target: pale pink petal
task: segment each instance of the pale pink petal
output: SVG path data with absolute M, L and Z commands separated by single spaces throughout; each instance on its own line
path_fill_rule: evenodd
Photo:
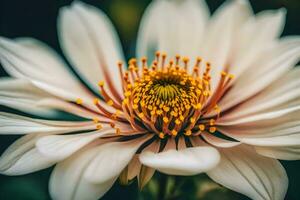
M 28 81 L 20 79 L 10 78 L 0 78 L 0 105 L 6 106 L 28 113 L 40 116 L 50 117 L 57 116 L 57 112 L 53 109 L 38 106 L 36 102 L 41 99 L 48 98 L 53 96 L 34 86 Z
M 219 149 L 221 156 L 221 160 L 218 166 L 207 173 L 209 177 L 218 183 L 230 189 L 243 194 L 255 200 L 280 200 L 284 199 L 288 186 L 288 178 L 284 169 L 281 164 L 277 160 L 260 156 L 252 149 L 246 146 L 240 145 L 236 147 Z
M 222 117 L 222 121 L 229 121 L 229 120 L 241 118 L 241 117 L 257 113 L 272 109 L 286 104 L 290 104 L 290 102 L 300 99 L 300 89 L 299 91 L 300 83 L 300 68 L 297 67 L 282 76 L 282 77 L 265 89 L 263 90 L 257 95 L 245 102 L 235 108 L 229 113 Z
M 236 146 L 242 143 L 239 142 L 231 141 L 217 137 L 210 133 L 204 132 L 202 133 L 201 134 L 201 135 L 206 141 L 212 145 L 217 147 L 228 148 Z
M 279 41 L 271 47 L 264 54 L 260 54 L 260 57 L 256 59 L 252 66 L 241 75 L 237 79 L 232 87 L 226 94 L 218 104 L 222 109 L 224 111 L 232 107 L 256 94 L 268 86 L 294 67 L 300 59 L 300 37 L 288 37 Z
M 81 75 L 84 80 L 88 82 L 95 91 L 99 91 L 98 82 L 103 80 L 107 82 L 110 90 L 116 92 L 117 101 L 122 95 L 122 89 L 117 62 L 123 59 L 122 51 L 118 37 L 113 26 L 105 14 L 96 8 L 79 1 L 75 1 L 71 6 L 62 8 L 58 20 L 59 37 L 60 39 L 61 45 L 67 57 L 73 65 L 76 71 Z
M 86 148 L 78 152 L 72 156 L 56 165 L 56 166 L 51 176 L 49 189 L 52 198 L 59 200 L 81 200 L 83 199 L 96 200 L 100 198 L 110 189 L 117 178 L 116 176 L 106 182 L 102 182 L 98 184 L 94 184 L 89 181 L 85 179 L 84 174 L 89 166 L 91 161 L 99 154 L 99 147 L 86 147 Z M 102 173 L 106 173 L 103 170 Z
M 203 0 L 184 0 L 176 1 L 156 0 L 151 3 L 147 9 L 142 19 L 138 35 L 137 46 L 137 57 L 148 56 L 149 60 L 154 56 L 155 51 L 159 50 L 167 53 L 168 56 L 174 56 L 178 53 L 184 56 L 190 56 L 191 58 L 195 58 L 199 52 L 201 43 L 205 34 L 205 27 L 207 23 L 209 15 L 209 10 L 206 4 Z
M 7 148 L 0 158 L 0 173 L 8 175 L 21 175 L 29 173 L 43 169 L 49 167 L 55 163 L 54 161 L 43 156 L 39 153 L 35 147 L 35 141 L 42 136 L 46 135 L 48 134 L 32 134 L 24 136 L 17 140 L 11 145 Z
M 272 147 L 256 146 L 255 149 L 258 154 L 272 158 L 284 160 L 299 160 L 300 158 L 300 145 L 298 145 L 294 146 Z
M 149 140 L 149 135 L 137 139 L 125 142 L 120 142 L 108 143 L 100 146 L 98 150 L 99 152 L 98 154 L 89 165 L 84 174 L 84 178 L 95 184 L 98 183 L 106 182 L 110 180 L 114 177 L 119 175 L 121 172 L 128 164 L 142 143 L 143 144 L 148 138 Z
M 233 49 L 232 56 L 229 61 L 229 72 L 235 75 L 235 77 L 239 77 L 242 72 L 249 68 L 253 66 L 252 63 L 254 63 L 256 59 L 273 45 L 277 42 L 278 38 L 282 32 L 285 22 L 286 9 L 280 9 L 278 10 L 274 10 L 264 11 L 250 18 L 238 28 L 238 33 L 236 34 L 235 41 Z M 231 82 L 234 83 L 236 78 Z M 252 36 L 255 35 L 255 37 Z
M 26 134 L 44 132 L 52 133 L 52 132 L 56 133 L 59 132 L 63 133 L 75 131 L 90 130 L 96 129 L 96 125 L 92 122 L 77 122 L 61 121 L 47 120 L 35 119 L 14 114 L 0 112 L 0 134 Z
M 33 39 L 11 40 L 6 38 L 0 37 L 0 59 L 3 66 L 8 73 L 14 77 L 23 78 L 30 81 L 36 86 L 56 96 L 72 101 L 76 101 L 77 98 L 82 98 L 86 102 L 92 99 L 93 97 L 89 91 L 79 82 L 57 54 L 45 44 Z
M 219 161 L 219 155 L 218 151 L 214 148 L 206 146 L 207 147 L 201 146 L 203 147 L 195 147 L 183 149 L 178 151 L 174 149 L 167 150 L 160 153 L 155 153 L 148 151 L 142 152 L 140 156 L 140 160 L 142 164 L 155 169 L 159 171 L 167 174 L 176 175 L 194 175 L 200 173 L 205 172 L 211 169 L 217 165 Z
M 220 79 L 220 71 L 225 70 L 231 57 L 231 52 L 234 47 L 234 43 L 237 32 L 242 24 L 251 16 L 252 12 L 248 2 L 241 0 L 235 1 L 229 1 L 224 3 L 214 14 L 208 25 L 208 27 L 205 33 L 206 38 L 201 46 L 200 56 L 204 58 L 204 61 L 208 61 L 212 64 L 212 68 L 211 72 L 212 78 L 211 85 L 212 83 L 212 91 L 217 86 Z
M 97 139 L 100 138 L 106 134 L 110 134 L 115 133 L 115 130 L 108 125 L 104 125 L 103 129 L 87 133 L 76 134 L 64 135 L 53 135 L 42 137 L 36 142 L 36 147 L 41 154 L 49 159 L 55 160 L 57 162 L 63 160 L 71 155 L 88 144 Z

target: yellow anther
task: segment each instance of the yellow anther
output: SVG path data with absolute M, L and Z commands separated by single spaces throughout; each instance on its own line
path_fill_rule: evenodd
M 115 131 L 116 129 L 116 135 L 120 135 L 121 131 L 120 128 L 116 128 Z
M 138 109 L 138 105 L 137 104 L 133 104 L 132 108 L 134 109 Z
M 181 115 L 180 114 L 179 119 L 182 121 L 184 121 L 184 117 Z
M 94 98 L 93 102 L 95 105 L 99 103 L 100 100 L 98 98 Z
M 166 135 L 162 132 L 159 133 L 159 138 L 163 139 L 165 136 Z
M 154 111 L 156 110 L 152 110 L 150 113 L 151 116 L 154 116 L 156 112 Z
M 124 93 L 125 97 L 128 97 L 132 94 L 130 93 L 132 92 L 128 91 Z
M 121 102 L 125 105 L 127 105 L 129 103 L 129 99 L 127 98 L 126 98 Z
M 164 123 L 168 123 L 169 121 L 168 117 L 163 117 L 163 119 Z
M 169 107 L 165 106 L 163 106 L 163 110 L 166 112 L 167 112 L 171 109 Z
M 158 115 L 162 115 L 163 111 L 161 110 L 157 110 L 156 113 Z
M 210 119 L 210 126 L 213 126 L 215 124 L 215 120 L 214 119 Z
M 210 133 L 215 133 L 217 129 L 215 128 L 217 127 L 210 127 L 209 130 Z
M 195 118 L 193 117 L 191 117 L 190 120 L 191 123 L 194 123 L 195 122 Z
M 76 100 L 76 104 L 80 105 L 83 104 L 83 100 L 81 98 L 77 98 Z
M 179 119 L 176 119 L 175 122 L 175 124 L 179 125 L 181 122 Z
M 178 132 L 177 131 L 173 129 L 171 132 L 171 133 L 173 136 L 177 136 Z
M 103 81 L 99 81 L 98 84 L 99 87 L 103 87 L 105 82 Z
M 184 57 L 183 56 L 182 61 L 186 63 L 189 62 L 189 58 L 188 57 Z
M 229 74 L 228 76 L 231 80 L 232 79 L 235 77 L 233 74 Z
M 200 124 L 198 127 L 199 127 L 200 131 L 204 131 L 205 129 L 205 125 L 204 124 Z
M 115 115 L 118 116 L 122 113 L 121 112 L 120 110 L 116 110 Z
M 93 117 L 93 121 L 95 124 L 99 123 L 99 119 L 95 117 L 94 119 Z
M 186 130 L 188 131 L 184 131 L 186 132 L 184 133 L 186 136 L 190 136 L 192 133 L 192 131 L 190 130 Z
M 199 103 L 195 105 L 194 108 L 197 109 L 201 109 L 202 105 L 203 104 Z
M 113 104 L 113 101 L 112 100 L 108 100 L 106 103 L 110 106 L 114 105 Z
M 130 65 L 135 65 L 137 61 L 136 58 L 131 58 L 128 63 Z
M 136 104 L 141 100 L 139 98 L 135 98 L 133 102 Z
M 103 128 L 103 126 L 99 124 L 96 126 L 96 130 L 97 129 L 99 130 Z
M 144 113 L 139 113 L 138 115 L 142 120 L 145 116 Z
M 221 75 L 223 76 L 227 76 L 227 72 L 223 71 L 221 71 Z

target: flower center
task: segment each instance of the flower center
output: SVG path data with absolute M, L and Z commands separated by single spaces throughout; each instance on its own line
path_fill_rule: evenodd
M 211 76 L 210 74 L 211 66 L 209 62 L 203 63 L 201 58 L 197 58 L 192 69 L 189 69 L 189 59 L 185 57 L 176 56 L 174 61 L 171 59 L 166 63 L 166 54 L 161 54 L 157 51 L 155 59 L 149 67 L 146 58 L 141 59 L 142 66 L 138 66 L 137 59 L 131 59 L 128 64 L 128 70 L 123 71 L 122 63 L 118 63 L 119 66 L 124 94 L 124 98 L 121 104 L 113 100 L 104 89 L 104 82 L 99 82 L 102 94 L 108 105 L 113 107 L 118 111 L 114 114 L 107 111 L 96 99 L 95 103 L 100 110 L 108 117 L 116 121 L 124 121 L 129 123 L 135 131 L 147 131 L 155 134 L 160 138 L 182 136 L 195 136 L 201 134 L 204 130 L 213 134 L 216 130 L 215 122 L 220 115 L 220 109 L 217 103 L 224 93 L 230 81 L 234 77 L 222 71 L 219 84 L 214 92 L 211 91 Z M 215 112 L 215 117 L 206 118 L 204 114 Z M 118 134 L 123 131 L 112 125 Z

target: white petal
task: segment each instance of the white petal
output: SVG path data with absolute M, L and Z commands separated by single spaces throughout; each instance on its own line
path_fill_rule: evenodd
M 256 146 L 255 149 L 258 154 L 272 158 L 284 160 L 299 160 L 300 158 L 300 145 L 296 146 L 292 146 L 276 147 L 270 147 Z
M 285 21 L 286 9 L 280 9 L 273 11 L 264 11 L 260 13 L 256 16 L 249 18 L 238 30 L 237 36 L 235 39 L 235 43 L 234 52 L 231 54 L 234 55 L 231 59 L 229 63 L 229 72 L 233 74 L 237 77 L 245 70 L 251 67 L 253 62 L 262 54 L 264 54 L 267 49 L 275 43 L 282 32 L 284 25 Z M 232 84 L 236 79 L 236 78 L 231 82 Z M 255 35 L 255 37 L 252 36 Z
M 212 64 L 211 76 L 212 74 L 212 91 L 217 86 L 220 79 L 220 71 L 225 70 L 230 61 L 232 51 L 237 32 L 242 24 L 246 21 L 251 14 L 251 8 L 247 1 L 239 0 L 235 1 L 229 1 L 224 3 L 214 14 L 212 18 L 209 23 L 207 30 L 205 33 L 206 37 L 200 51 L 201 55 L 199 55 Z
M 0 104 L 6 106 L 28 113 L 40 116 L 45 116 L 50 117 L 58 115 L 55 110 L 48 108 L 38 106 L 36 102 L 42 99 L 48 98 L 53 96 L 39 89 L 34 86 L 29 82 L 25 80 L 10 78 L 0 78 Z
M 27 135 L 21 138 L 16 141 L 1 155 L 0 160 L 0 173 L 8 175 L 21 175 L 29 173 L 43 169 L 49 167 L 55 163 L 52 160 L 45 157 L 39 153 L 35 147 L 35 141 L 43 135 L 47 134 L 30 134 L 32 135 Z
M 98 82 L 101 80 L 111 83 L 114 89 L 118 92 L 118 96 L 122 96 L 122 89 L 117 62 L 123 59 L 122 51 L 118 37 L 111 23 L 105 14 L 96 8 L 92 6 L 83 3 L 79 1 L 75 1 L 70 7 L 65 7 L 61 9 L 58 19 L 59 36 L 62 47 L 67 57 L 74 66 L 76 71 L 81 75 L 83 79 L 91 85 L 95 91 L 99 91 Z
M 96 200 L 102 197 L 111 187 L 115 181 L 117 177 L 113 177 L 113 178 L 104 182 L 98 184 L 94 184 L 85 179 L 84 174 L 91 161 L 98 155 L 99 151 L 99 147 L 87 147 L 87 148 L 78 152 L 69 158 L 58 164 L 56 166 L 51 176 L 49 189 L 52 198 L 59 200 Z
M 82 98 L 86 102 L 94 97 L 87 91 L 87 90 L 71 73 L 58 55 L 54 51 L 44 44 L 36 40 L 32 39 L 12 40 L 1 37 L 0 40 L 0 59 L 3 66 L 8 73 L 14 77 L 23 78 L 28 80 L 38 87 L 56 96 L 69 100 L 74 101 L 78 98 Z
M 233 148 L 228 148 L 220 149 L 221 156 L 221 160 L 219 165 L 212 170 L 207 173 L 213 180 L 230 189 L 243 194 L 253 199 L 258 200 L 280 200 L 284 199 L 287 190 L 288 184 L 288 179 L 285 170 L 277 160 L 260 156 L 251 149 L 241 145 Z
M 228 109 L 249 98 L 265 88 L 284 74 L 290 70 L 299 61 L 300 57 L 300 37 L 289 37 L 281 40 L 276 44 L 268 48 L 270 49 L 260 56 L 253 64 L 252 62 L 252 67 L 245 71 L 236 81 L 232 88 L 227 92 L 225 97 L 221 101 L 218 105 L 224 110 Z
M 238 142 L 232 141 L 227 140 L 217 137 L 212 134 L 205 132 L 203 133 L 201 133 L 201 135 L 203 138 L 204 139 L 209 143 L 217 147 L 228 148 L 236 146 L 242 143 Z
M 109 122 L 112 120 L 110 119 L 109 119 L 89 110 L 73 104 L 69 102 L 56 98 L 50 98 L 46 99 L 40 99 L 40 101 L 36 102 L 37 106 L 42 107 L 48 108 L 57 109 L 85 118 L 89 119 L 98 118 L 102 121 Z
M 158 50 L 166 52 L 170 56 L 175 56 L 175 54 L 179 53 L 185 56 L 195 57 L 200 49 L 200 44 L 204 34 L 204 29 L 206 25 L 209 14 L 209 11 L 204 1 L 200 0 L 170 1 L 162 0 L 158 0 L 152 2 L 145 12 L 141 22 L 141 24 L 138 35 L 137 46 L 137 54 L 139 57 L 144 56 L 148 56 L 150 61 L 153 58 L 154 52 Z
M 262 123 L 267 121 L 272 122 L 269 120 L 279 119 L 280 121 L 280 117 L 286 116 L 290 119 L 295 119 L 297 118 L 292 118 L 298 116 L 294 113 L 299 113 L 300 107 L 299 100 L 297 100 L 294 105 L 292 104 L 286 104 L 284 108 L 277 108 L 269 110 L 267 110 L 267 112 L 258 113 L 251 115 L 235 119 L 229 120 L 227 122 L 226 118 L 224 119 L 221 118 L 217 123 L 218 125 L 225 126 L 234 126 L 246 125 L 250 123 L 258 123 L 258 122 Z M 287 118 L 282 118 L 283 121 Z
M 155 153 L 148 151 L 142 152 L 140 156 L 140 160 L 142 164 L 152 168 L 156 169 L 161 172 L 168 174 L 175 175 L 194 175 L 200 173 L 205 172 L 211 169 L 217 165 L 220 159 L 218 151 L 214 148 L 210 147 L 193 147 L 191 148 L 187 148 L 179 151 L 172 149 L 159 153 Z
M 55 133 L 65 133 L 74 131 L 87 130 L 91 130 L 95 129 L 95 125 L 91 122 L 73 122 L 63 121 L 45 120 L 35 119 L 14 114 L 0 112 L 0 134 L 25 134 L 42 132 Z
M 94 183 L 98 183 L 105 182 L 120 174 L 122 170 L 126 167 L 140 146 L 144 141 L 150 137 L 143 137 L 132 141 L 124 142 L 118 142 L 105 144 L 100 147 L 97 157 L 91 162 L 84 175 L 85 178 Z
M 44 156 L 50 159 L 56 160 L 57 162 L 63 160 L 71 155 L 75 152 L 94 140 L 108 133 L 115 133 L 115 130 L 110 127 L 106 127 L 101 130 L 96 131 L 87 133 L 68 135 L 56 135 L 46 136 L 41 138 L 36 142 L 36 146 L 39 152 Z
M 299 91 L 300 83 L 300 67 L 296 67 L 284 75 L 278 80 L 262 91 L 257 95 L 244 103 L 235 108 L 229 113 L 223 117 L 222 116 L 222 121 L 228 121 L 234 119 L 240 118 L 244 116 L 261 112 L 278 107 L 282 105 L 287 104 L 295 100 L 300 99 L 300 89 Z
M 74 101 L 79 97 L 83 99 L 85 104 L 88 103 L 90 108 L 95 109 L 94 105 L 92 105 L 92 97 L 90 93 L 73 77 L 57 54 L 44 44 L 33 39 L 25 38 L 15 40 L 15 41 L 4 38 L 0 38 L 0 58 L 4 67 L 11 75 L 31 81 L 35 86 L 55 95 L 69 100 Z

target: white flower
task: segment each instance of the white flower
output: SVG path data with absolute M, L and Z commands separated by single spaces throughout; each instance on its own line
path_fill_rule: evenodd
M 4 68 L 13 78 L 0 79 L 0 103 L 26 113 L 47 118 L 57 116 L 57 109 L 82 117 L 83 121 L 59 121 L 31 118 L 4 112 L 0 114 L 0 134 L 27 134 L 10 146 L 2 155 L 0 161 L 1 174 L 21 175 L 56 165 L 50 180 L 50 192 L 53 199 L 96 199 L 104 195 L 120 175 L 123 184 L 137 176 L 141 188 L 149 181 L 155 170 L 168 174 L 181 175 L 191 175 L 206 172 L 214 181 L 254 199 L 283 200 L 289 183 L 286 173 L 278 159 L 295 160 L 300 158 L 300 69 L 294 68 L 300 57 L 300 40 L 299 36 L 279 38 L 284 25 L 285 10 L 267 11 L 254 15 L 246 0 L 239 0 L 226 3 L 211 17 L 205 3 L 199 0 L 174 1 L 158 0 L 153 2 L 145 12 L 138 37 L 137 54 L 142 60 L 130 59 L 128 72 L 122 63 L 116 63 L 124 60 L 116 33 L 105 14 L 93 7 L 77 1 L 70 6 L 62 8 L 58 19 L 59 37 L 63 51 L 80 79 L 71 72 L 59 56 L 44 44 L 33 39 L 23 38 L 13 40 L 1 37 L 0 42 L 0 59 Z M 103 99 L 97 97 L 99 86 Z

